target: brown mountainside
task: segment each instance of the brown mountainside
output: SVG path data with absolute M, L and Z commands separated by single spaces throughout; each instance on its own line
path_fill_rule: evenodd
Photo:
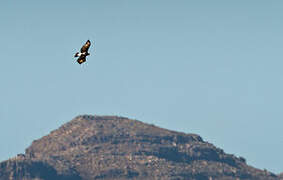
M 187 134 L 168 130 L 127 118 L 112 116 L 98 116 L 85 115 L 77 117 L 46 136 L 34 141 L 31 146 L 27 148 L 25 153 L 9 160 L 0 163 L 0 180 L 6 180 L 10 179 L 21 180 L 82 180 L 105 179 L 161 179 L 180 180 L 184 179 L 197 180 L 233 180 L 237 179 L 256 180 L 278 180 L 279 176 L 269 172 L 260 170 L 247 165 L 244 158 L 238 158 L 233 155 L 227 154 L 222 150 L 207 142 L 203 141 L 200 136 L 193 134 Z

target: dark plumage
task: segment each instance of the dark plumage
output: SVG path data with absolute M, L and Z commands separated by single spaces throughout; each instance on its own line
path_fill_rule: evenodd
M 80 51 L 81 52 L 77 52 L 74 57 L 79 57 L 77 60 L 78 63 L 81 64 L 85 62 L 86 61 L 86 57 L 91 54 L 88 53 L 89 46 L 90 48 L 91 43 L 88 39 L 87 41 L 82 47 Z

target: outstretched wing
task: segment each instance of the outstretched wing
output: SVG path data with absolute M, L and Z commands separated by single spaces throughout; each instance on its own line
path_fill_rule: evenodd
M 92 43 L 88 40 L 82 47 L 81 49 L 81 53 L 85 53 L 89 51 L 88 50 L 91 44 Z
M 84 55 L 80 56 L 77 60 L 78 63 L 81 64 L 85 62 L 86 60 L 86 56 L 82 56 Z

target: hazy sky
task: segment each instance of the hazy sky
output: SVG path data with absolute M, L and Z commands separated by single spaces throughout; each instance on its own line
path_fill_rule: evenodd
M 250 165 L 277 173 L 283 172 L 283 135 L 282 131 L 283 123 L 283 74 L 282 70 L 283 28 L 283 2 L 278 0 L 269 1 L 257 0 L 213 0 L 192 1 L 188 0 L 142 0 L 106 0 L 102 1 L 94 0 L 51 0 L 47 1 L 31 0 L 10 0 L 1 2 L 0 11 L 0 44 L 1 54 L 0 77 L 1 86 L 0 91 L 0 160 L 4 160 L 24 151 L 32 142 L 81 114 L 116 115 L 132 118 L 173 130 L 199 134 L 204 139 L 223 149 L 227 153 L 245 157 Z M 96 45 L 91 47 L 87 63 L 79 65 L 72 56 L 88 38 Z

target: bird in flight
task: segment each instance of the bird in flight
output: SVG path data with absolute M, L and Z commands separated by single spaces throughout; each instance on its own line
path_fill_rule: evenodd
M 91 43 L 88 39 L 87 41 L 82 47 L 80 51 L 81 52 L 77 52 L 74 57 L 78 57 L 77 62 L 80 64 L 84 63 L 86 61 L 86 57 L 91 54 L 88 53 L 89 46 L 90 48 Z

